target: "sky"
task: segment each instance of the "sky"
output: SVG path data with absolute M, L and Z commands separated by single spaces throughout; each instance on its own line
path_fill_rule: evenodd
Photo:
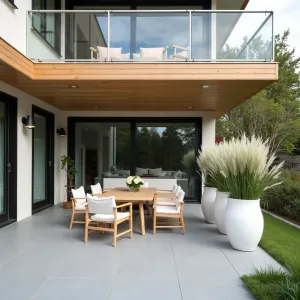
M 296 49 L 296 55 L 300 57 L 300 0 L 250 0 L 246 10 L 257 10 L 261 11 L 268 10 L 274 11 L 274 30 L 275 34 L 279 33 L 281 34 L 285 30 L 290 29 L 290 34 L 289 43 L 292 47 Z

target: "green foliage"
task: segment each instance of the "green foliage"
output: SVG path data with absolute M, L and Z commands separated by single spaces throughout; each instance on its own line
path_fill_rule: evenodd
M 68 179 L 69 186 L 73 184 L 73 180 L 77 172 L 77 170 L 75 166 L 75 162 L 71 157 L 64 155 L 61 158 L 61 169 L 66 171 Z
M 283 170 L 280 176 L 280 181 L 282 181 L 282 184 L 274 187 L 274 188 L 265 192 L 262 198 L 263 207 L 268 210 L 272 211 L 281 215 L 291 217 L 297 220 L 300 220 L 300 173 L 293 171 Z
M 299 143 L 300 129 L 300 76 L 299 72 L 300 62 L 300 58 L 296 58 L 294 49 L 290 50 L 288 43 L 289 31 L 285 31 L 282 36 L 277 35 L 275 39 L 276 44 L 275 51 L 275 58 L 279 65 L 279 80 L 234 109 L 217 121 L 217 135 L 227 138 L 235 137 L 239 137 L 245 132 L 249 138 L 251 135 L 261 136 L 264 140 L 269 139 L 272 150 L 278 150 L 290 153 L 294 150 L 296 144 Z M 256 40 L 255 44 L 259 52 L 260 42 Z M 238 50 L 227 49 L 228 54 L 234 52 Z
M 264 214 L 264 225 L 265 223 L 263 237 L 259 245 L 284 266 L 285 266 L 290 273 L 283 273 L 282 271 L 271 268 L 267 268 L 264 270 L 256 270 L 251 274 L 242 278 L 246 286 L 257 299 L 262 300 L 300 300 L 300 267 L 299 252 L 300 246 L 299 229 L 281 221 L 267 214 Z
M 195 150 L 190 150 L 190 151 L 186 153 L 183 157 L 182 163 L 185 168 L 186 171 L 189 177 L 193 175 L 195 173 L 196 165 Z

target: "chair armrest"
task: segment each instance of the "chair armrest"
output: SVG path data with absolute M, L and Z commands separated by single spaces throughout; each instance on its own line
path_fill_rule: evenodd
M 170 190 L 158 190 L 154 193 L 157 194 L 161 194 L 172 193 L 172 191 Z
M 114 210 L 116 210 L 123 207 L 130 206 L 128 207 L 132 206 L 132 203 L 130 202 L 128 203 L 122 204 L 114 207 Z
M 176 195 L 175 194 L 171 192 L 166 192 L 168 193 L 156 193 L 154 194 L 154 198 L 159 198 L 157 197 L 161 198 L 165 198 L 163 197 L 168 198 L 174 198 L 174 200 L 176 199 Z
M 86 198 L 71 198 L 71 200 L 76 200 L 81 199 L 79 200 L 85 199 L 86 201 Z
M 188 48 L 176 45 L 171 46 L 175 49 L 179 49 L 184 51 L 188 51 Z
M 89 48 L 91 52 L 91 60 L 95 59 L 94 58 L 94 53 L 98 54 L 97 53 L 97 50 L 95 48 L 91 47 Z

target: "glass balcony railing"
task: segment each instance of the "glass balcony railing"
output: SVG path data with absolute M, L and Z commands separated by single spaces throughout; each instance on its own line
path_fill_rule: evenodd
M 190 62 L 213 61 L 273 61 L 274 57 L 273 12 L 225 11 L 213 11 L 197 10 L 155 11 L 151 10 L 143 11 L 112 11 L 97 10 L 93 11 L 75 11 L 29 11 L 27 29 L 27 56 L 34 61 L 65 61 L 122 62 Z

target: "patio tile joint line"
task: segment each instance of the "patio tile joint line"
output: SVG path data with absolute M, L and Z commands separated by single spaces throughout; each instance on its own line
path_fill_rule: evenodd
M 181 298 L 183 300 L 183 297 L 181 287 L 179 278 L 178 273 L 176 262 L 174 253 L 172 243 L 170 239 L 171 250 L 172 248 L 172 253 L 174 261 L 176 273 L 177 278 L 180 292 Z

